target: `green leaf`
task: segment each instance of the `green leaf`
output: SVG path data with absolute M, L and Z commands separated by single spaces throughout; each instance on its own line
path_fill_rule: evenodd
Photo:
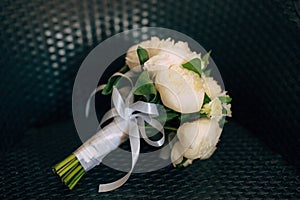
M 134 90 L 134 94 L 137 95 L 142 95 L 148 97 L 150 96 L 148 95 L 154 95 L 154 96 L 151 100 L 149 99 L 147 100 L 151 101 L 155 100 L 157 95 L 157 92 L 155 87 L 152 81 L 149 76 L 149 73 L 147 71 L 143 71 L 138 78 L 136 82 L 136 84 Z
M 103 96 L 104 95 L 108 95 L 112 93 L 113 87 L 113 86 L 117 85 L 121 77 L 120 77 L 114 76 L 116 77 L 111 77 L 108 81 L 108 82 L 102 91 Z
M 203 105 L 210 102 L 211 100 L 209 96 L 205 93 L 203 103 Z
M 202 72 L 208 77 L 211 75 L 212 69 L 207 69 Z
M 167 122 L 169 122 L 173 119 L 177 117 L 177 118 L 182 114 L 180 113 L 179 113 L 169 108 L 164 106 L 165 111 L 167 116 L 166 121 Z
M 124 74 L 125 73 L 129 71 L 131 69 L 126 65 L 122 67 L 119 71 L 119 72 Z
M 174 112 L 167 112 L 167 117 L 166 121 L 168 122 L 175 118 L 179 116 L 178 113 Z
M 194 112 L 196 113 L 182 114 L 181 114 L 180 118 L 180 122 L 182 123 L 194 121 L 200 118 L 201 116 L 202 115 L 198 112 Z
M 182 64 L 183 67 L 198 74 L 201 78 L 201 60 L 199 58 L 195 58 L 186 63 Z
M 137 52 L 140 64 L 143 65 L 149 58 L 148 51 L 147 53 L 146 49 L 143 48 L 139 46 L 138 45 Z
M 157 129 L 156 129 L 151 126 L 147 124 L 146 123 L 145 129 L 146 135 L 149 137 L 153 136 L 157 133 L 158 133 Z
M 227 113 L 227 111 L 223 106 L 222 110 L 222 114 L 226 115 Z
M 203 56 L 202 59 L 204 63 L 204 68 L 202 69 L 204 69 L 208 66 L 209 62 L 209 58 L 211 53 L 211 50 Z
M 226 124 L 228 122 L 225 118 L 224 116 L 223 119 L 222 117 L 220 121 L 219 122 L 219 126 L 221 127 L 225 125 L 223 124 Z
M 168 122 L 172 121 L 174 119 L 179 117 L 180 115 L 181 114 L 164 106 L 162 106 L 163 108 L 164 111 L 165 109 L 165 114 L 164 112 L 157 117 L 155 117 L 155 119 L 162 123 L 162 124 Z M 157 103 L 156 101 L 155 103 Z
M 222 103 L 229 103 L 233 100 L 232 99 L 231 97 L 224 96 L 220 96 L 219 98 Z
M 117 76 L 113 77 L 109 78 L 109 79 L 106 85 L 102 91 L 103 96 L 104 95 L 108 95 L 112 93 L 113 87 L 113 86 L 117 85 L 121 77 L 118 77 Z M 119 71 L 121 73 L 127 73 L 125 72 L 129 71 L 129 67 L 126 65 L 122 67 Z
M 189 159 L 186 158 L 184 156 L 182 162 L 176 165 L 176 167 L 181 168 L 182 168 L 184 163 Z
M 153 87 L 154 85 L 149 83 L 135 89 L 134 94 L 137 95 L 146 95 L 155 94 L 156 96 L 156 91 L 154 87 Z
M 208 117 L 209 118 L 206 113 L 200 113 L 200 117 L 198 118 L 207 118 Z

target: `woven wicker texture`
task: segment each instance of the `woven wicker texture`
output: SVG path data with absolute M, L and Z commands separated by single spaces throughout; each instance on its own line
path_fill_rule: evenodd
M 211 159 L 204 161 L 195 161 L 194 164 L 184 169 L 176 169 L 170 166 L 154 172 L 138 174 L 133 174 L 125 185 L 113 192 L 97 194 L 97 188 L 99 183 L 111 182 L 121 177 L 125 174 L 102 165 L 95 168 L 85 175 L 73 191 L 69 191 L 51 171 L 51 166 L 62 159 L 75 149 L 80 143 L 71 121 L 66 123 L 54 124 L 48 127 L 34 129 L 26 133 L 25 138 L 15 151 L 6 154 L 0 165 L 0 199 L 126 199 L 151 199 L 155 198 L 170 199 L 232 199 L 241 198 L 250 199 L 255 198 L 259 199 L 272 198 L 276 199 L 293 198 L 300 199 L 300 174 L 283 160 L 281 156 L 274 154 L 256 139 L 252 137 L 248 131 L 233 122 L 229 122 L 225 127 L 217 150 Z M 122 159 L 116 158 L 115 162 L 123 163 Z M 43 137 L 38 136 L 43 133 Z
M 242 1 L 227 0 L 221 1 L 216 0 L 194 1 L 161 1 L 157 0 L 147 1 L 79 1 L 75 0 L 67 1 L 47 1 L 43 0 L 27 1 L 22 0 L 12 1 L 5 0 L 0 3 L 1 34 L 0 44 L 1 112 L 0 133 L 2 150 L 6 149 L 14 144 L 26 129 L 37 123 L 46 124 L 51 121 L 69 118 L 71 111 L 71 97 L 73 81 L 78 68 L 83 59 L 93 47 L 106 38 L 121 31 L 144 26 L 158 26 L 170 28 L 184 32 L 198 41 L 207 49 L 213 49 L 213 57 L 223 76 L 225 84 L 234 100 L 233 107 L 234 117 L 241 123 L 252 130 L 271 147 L 296 165 L 300 166 L 299 151 L 300 136 L 298 135 L 300 114 L 298 110 L 300 99 L 299 77 L 300 67 L 299 55 L 300 49 L 299 30 L 294 22 L 298 15 L 294 2 L 290 0 L 285 3 L 279 0 L 273 1 L 269 0 L 263 1 L 258 0 Z
M 27 1 L 23 0 L 2 0 L 0 4 L 0 89 L 1 93 L 0 114 L 0 199 L 57 199 L 124 198 L 195 198 L 201 197 L 209 199 L 222 198 L 265 198 L 299 198 L 299 172 L 293 169 L 292 165 L 300 167 L 300 126 L 299 122 L 300 90 L 300 36 L 298 27 L 299 17 L 293 0 L 251 0 L 247 1 L 225 0 L 182 1 L 160 0 L 143 1 L 91 0 L 48 1 L 44 0 Z M 95 169 L 85 176 L 74 191 L 70 192 L 62 186 L 50 170 L 51 165 L 62 159 L 78 146 L 80 142 L 74 139 L 76 135 L 71 123 L 54 124 L 54 121 L 61 121 L 71 117 L 71 98 L 73 82 L 77 71 L 82 61 L 91 49 L 106 38 L 122 31 L 143 26 L 158 26 L 178 30 L 192 37 L 208 50 L 213 49 L 212 56 L 222 75 L 226 86 L 234 100 L 233 105 L 234 120 L 246 127 L 249 132 L 232 122 L 227 125 L 218 151 L 210 160 L 196 163 L 187 169 L 179 170 L 169 167 L 156 172 L 144 174 L 134 174 L 125 186 L 111 193 L 98 195 L 96 191 L 97 183 L 116 180 L 124 174 L 102 166 Z M 249 133 L 256 135 L 273 150 L 282 154 L 273 153 Z M 288 160 L 292 164 L 287 164 L 282 160 Z M 23 135 L 27 129 L 33 130 Z M 46 128 L 32 129 L 37 126 Z

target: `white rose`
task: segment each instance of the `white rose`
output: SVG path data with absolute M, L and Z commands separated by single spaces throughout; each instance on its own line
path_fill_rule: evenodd
M 196 57 L 200 59 L 201 59 L 201 55 L 191 51 L 186 42 L 179 41 L 175 43 L 175 41 L 170 38 L 164 40 L 164 39 L 160 40 L 160 39 L 156 37 L 152 37 L 150 40 L 144 41 L 140 43 L 129 48 L 126 55 L 126 64 L 130 67 L 128 68 L 135 70 L 135 71 L 139 71 L 141 70 L 139 61 L 137 53 L 137 47 L 140 46 L 148 51 L 149 58 L 151 58 L 156 55 L 163 52 L 163 53 L 168 54 L 172 57 L 181 60 L 175 64 L 181 64 L 184 62 L 182 61 L 187 62 Z
M 218 122 L 213 119 L 211 120 L 207 118 L 202 118 L 198 120 L 190 123 L 185 123 L 180 126 L 177 132 L 178 142 L 176 142 L 172 149 L 171 156 L 172 163 L 175 165 L 180 163 L 183 159 L 183 157 L 187 158 L 190 165 L 192 160 L 197 159 L 206 159 L 210 157 L 214 152 L 216 150 L 216 146 L 219 140 L 222 130 L 219 126 Z
M 205 94 L 202 85 L 202 81 L 200 77 L 195 73 L 182 67 L 177 65 L 172 65 L 169 69 L 157 71 L 154 83 L 155 83 L 155 86 L 159 93 L 162 101 L 165 106 L 171 108 L 171 109 L 181 113 L 191 113 L 200 111 L 203 103 L 204 95 Z

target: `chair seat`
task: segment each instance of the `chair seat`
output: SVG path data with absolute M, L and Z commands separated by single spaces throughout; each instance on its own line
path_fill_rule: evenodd
M 233 121 L 225 125 L 217 151 L 210 159 L 201 161 L 197 160 L 190 166 L 186 168 L 174 168 L 170 165 L 157 171 L 146 173 L 132 174 L 127 183 L 117 190 L 106 193 L 97 193 L 98 184 L 114 181 L 123 176 L 125 172 L 120 172 L 103 165 L 97 166 L 86 174 L 72 191 L 68 190 L 51 171 L 51 166 L 60 161 L 78 147 L 81 143 L 77 135 L 72 121 L 67 121 L 48 126 L 35 128 L 25 133 L 25 138 L 1 158 L 0 173 L 0 199 L 70 199 L 110 199 L 114 198 L 121 199 L 145 199 L 149 198 L 176 199 L 211 199 L 258 198 L 300 198 L 300 173 L 292 166 L 284 161 L 280 155 L 271 151 L 247 130 Z

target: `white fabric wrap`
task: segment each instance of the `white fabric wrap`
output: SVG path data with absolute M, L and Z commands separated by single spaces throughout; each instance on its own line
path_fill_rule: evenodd
M 132 157 L 132 165 L 130 171 L 122 178 L 112 183 L 102 184 L 99 185 L 99 192 L 104 192 L 111 191 L 123 185 L 129 178 L 138 159 L 140 151 L 140 138 L 144 138 L 145 142 L 152 146 L 159 147 L 163 145 L 165 138 L 163 126 L 160 122 L 155 119 L 153 119 L 159 115 L 156 104 L 139 101 L 137 102 L 133 102 L 133 95 L 131 91 L 124 101 L 117 88 L 113 87 L 112 98 L 114 107 L 104 115 L 100 125 L 110 119 L 114 119 L 114 121 L 99 131 L 79 148 L 74 153 L 85 170 L 88 171 L 100 163 L 106 155 L 117 148 L 123 141 L 126 137 L 128 135 L 130 142 Z M 157 130 L 161 132 L 162 136 L 160 140 L 154 141 L 152 140 L 146 135 L 144 122 L 146 122 Z M 92 94 L 93 95 L 100 90 L 96 89 Z
M 74 152 L 75 155 L 85 170 L 86 171 L 88 171 L 97 165 L 99 165 L 102 161 L 105 156 L 114 150 L 122 143 L 126 136 L 125 135 L 119 127 L 120 126 L 116 126 L 115 122 L 113 122 L 101 129 L 93 136 L 88 140 Z

